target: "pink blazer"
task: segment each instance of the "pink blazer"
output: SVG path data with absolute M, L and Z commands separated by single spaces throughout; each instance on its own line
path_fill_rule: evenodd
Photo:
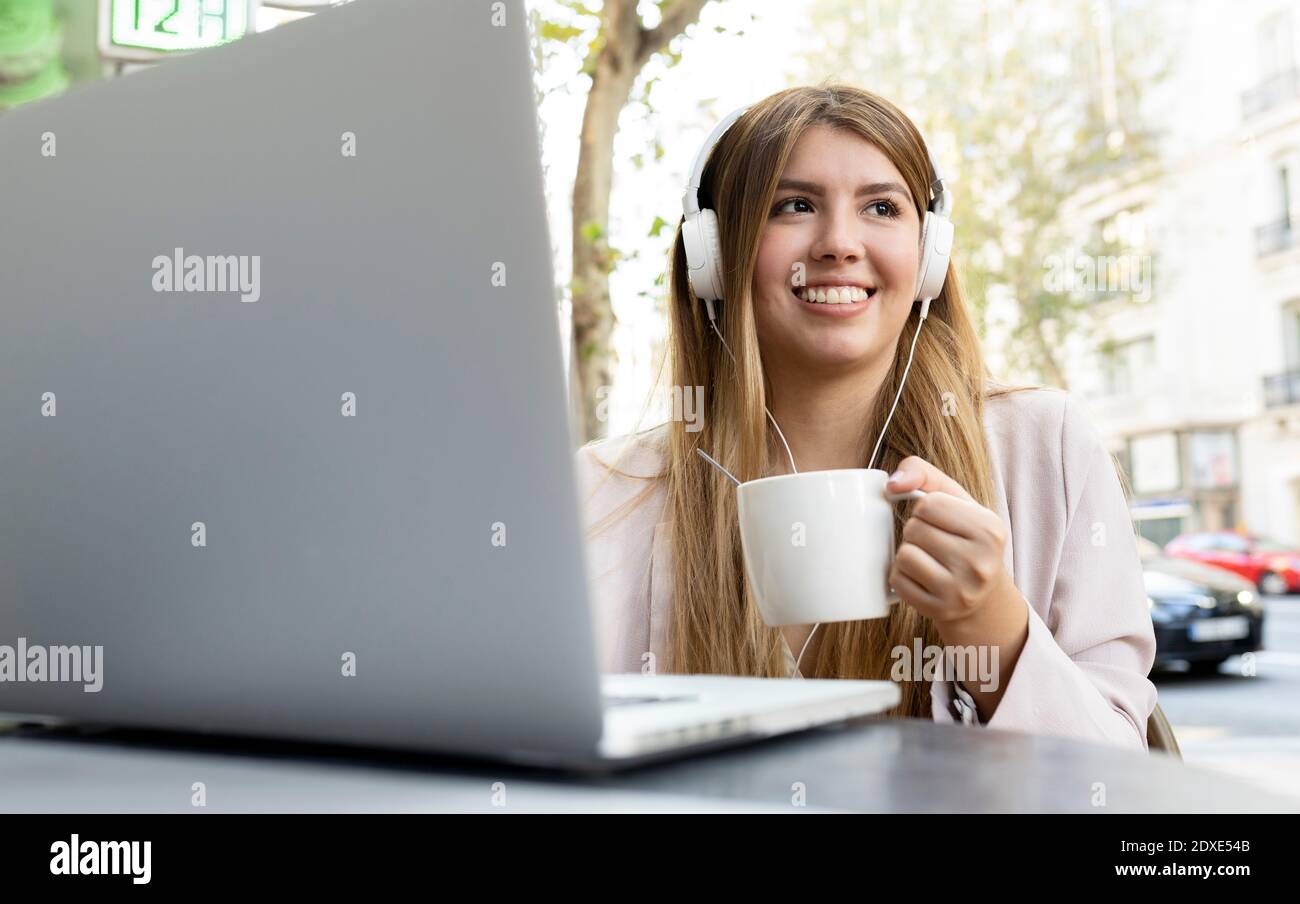
M 986 402 L 985 422 L 995 485 L 993 507 L 1010 530 L 1004 558 L 1016 585 L 1030 604 L 1028 639 L 988 727 L 1067 737 L 1146 750 L 1146 723 L 1157 702 L 1157 691 L 1147 676 L 1155 658 L 1155 639 L 1129 509 L 1110 457 L 1080 405 L 1064 392 L 1045 389 L 1015 392 Z M 671 616 L 672 570 L 669 523 L 663 520 L 667 495 L 661 481 L 634 480 L 606 473 L 603 463 L 613 463 L 625 442 L 631 444 L 619 467 L 630 474 L 652 475 L 660 468 L 667 426 L 583 446 L 575 453 L 587 530 L 650 487 L 648 498 L 588 539 L 586 556 L 602 672 L 641 672 L 646 652 L 666 663 Z M 933 720 L 942 723 L 961 721 L 955 713 L 951 682 L 936 679 L 931 685 Z

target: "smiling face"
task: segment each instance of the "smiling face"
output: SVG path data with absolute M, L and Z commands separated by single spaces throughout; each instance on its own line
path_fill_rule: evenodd
M 783 172 L 759 243 L 753 283 L 755 325 L 766 368 L 776 373 L 834 373 L 879 366 L 893 354 L 899 334 L 912 309 L 919 263 L 920 220 L 903 176 L 878 147 L 854 132 L 820 125 L 812 127 L 799 138 Z M 849 304 L 817 303 L 831 298 L 830 287 L 852 287 Z M 802 264 L 806 289 L 795 289 L 798 265 Z M 805 299 L 812 288 L 818 288 L 813 301 Z

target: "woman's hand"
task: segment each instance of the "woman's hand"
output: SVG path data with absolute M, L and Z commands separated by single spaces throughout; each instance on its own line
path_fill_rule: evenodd
M 1003 565 L 1007 531 L 998 515 L 976 502 L 962 486 L 933 465 L 916 456 L 908 456 L 886 485 L 891 494 L 920 488 L 929 494 L 916 502 L 902 532 L 902 537 L 888 579 L 900 598 L 932 621 L 946 645 L 988 645 L 997 647 L 997 676 L 988 676 L 992 683 L 976 686 L 968 679 L 961 683 L 974 697 L 983 722 L 992 717 L 1028 635 L 1028 604 Z
M 990 606 L 996 606 L 1015 589 L 1011 576 L 1006 571 L 1003 557 L 1008 532 L 999 516 L 975 501 L 961 485 L 922 458 L 913 455 L 904 460 L 887 485 L 888 492 L 901 493 L 920 488 L 929 494 L 914 504 L 911 516 L 905 524 L 889 580 L 902 599 L 939 626 L 966 622 L 967 626 L 980 622 Z
M 888 580 L 901 599 L 932 621 L 946 645 L 988 645 L 997 648 L 996 673 L 977 686 L 968 679 L 961 682 L 974 699 L 982 721 L 991 719 L 1028 636 L 1028 604 L 1005 569 L 1003 558 L 1008 530 L 995 513 L 976 502 L 962 486 L 933 465 L 916 456 L 908 456 L 886 485 L 891 494 L 920 488 L 929 494 L 916 502 L 906 523 Z

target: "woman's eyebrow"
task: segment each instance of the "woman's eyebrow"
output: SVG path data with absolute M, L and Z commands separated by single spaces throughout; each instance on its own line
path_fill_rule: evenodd
M 898 182 L 877 182 L 860 185 L 855 193 L 855 197 L 871 194 L 890 193 L 897 193 L 905 197 L 910 197 L 908 190 Z M 812 194 L 823 195 L 825 191 L 823 186 L 818 183 L 795 179 L 781 179 L 778 184 L 777 190 L 789 189 L 802 191 Z

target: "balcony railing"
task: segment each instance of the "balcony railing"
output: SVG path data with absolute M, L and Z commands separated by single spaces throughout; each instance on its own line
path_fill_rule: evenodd
M 1263 225 L 1256 228 L 1256 246 L 1257 256 L 1262 257 L 1292 248 L 1297 245 L 1297 232 L 1291 220 L 1287 218 Z
M 1248 120 L 1288 102 L 1300 99 L 1300 70 L 1294 67 L 1275 74 L 1263 80 L 1253 88 L 1242 94 L 1242 118 Z
M 1273 408 L 1296 404 L 1300 404 L 1300 368 L 1273 375 L 1263 376 L 1263 386 L 1264 404 L 1266 408 Z

